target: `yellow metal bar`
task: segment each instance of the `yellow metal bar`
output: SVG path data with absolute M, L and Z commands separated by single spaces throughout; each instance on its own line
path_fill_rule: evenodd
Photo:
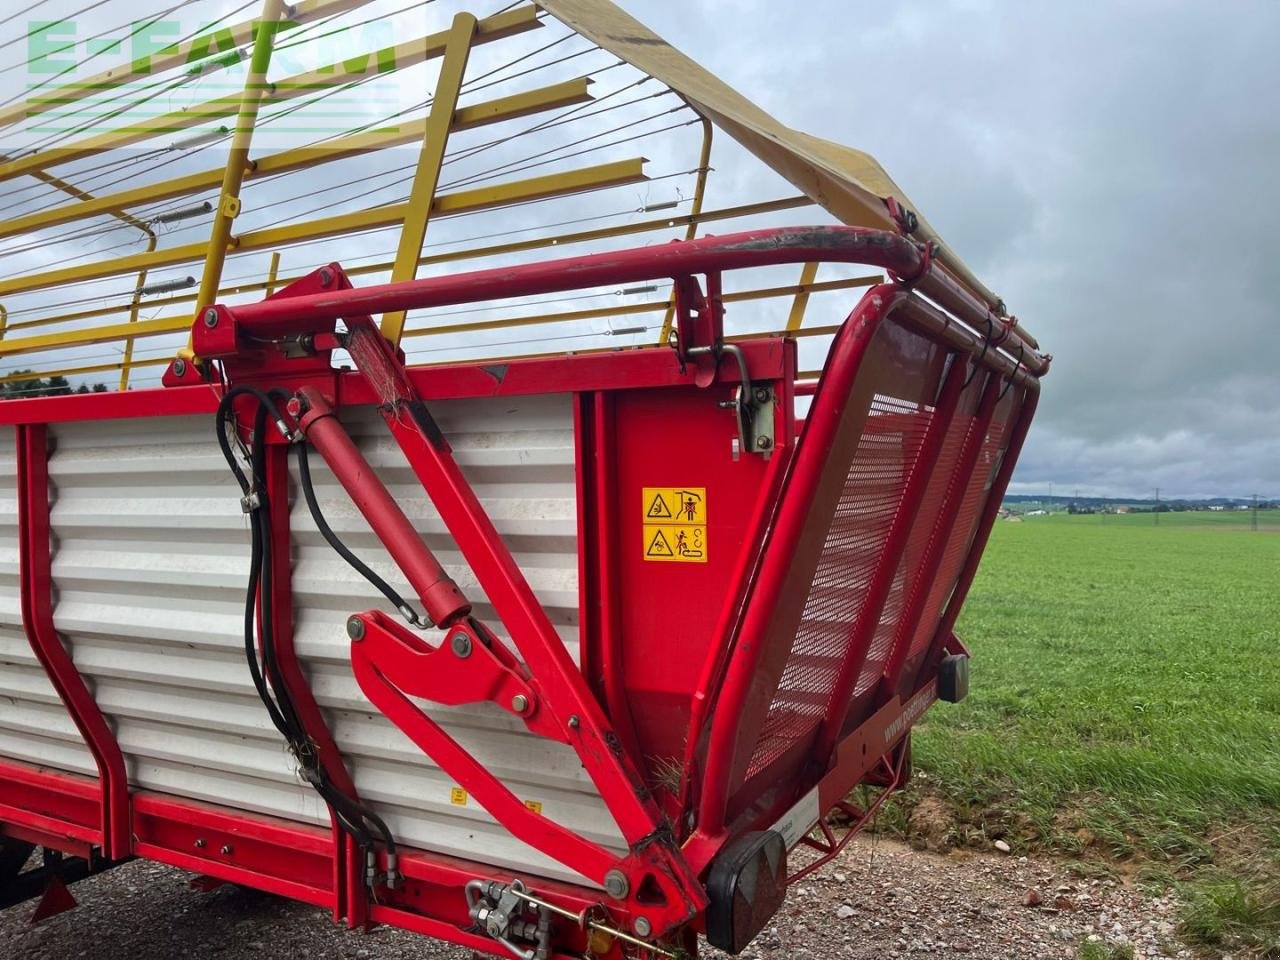
M 129 61 L 93 75 L 55 88 L 30 99 L 0 109 L 0 128 L 7 127 L 55 107 L 69 105 L 97 93 L 104 92 L 134 81 L 152 79 L 177 67 L 191 67 L 203 61 L 201 73 L 212 72 L 228 65 L 221 56 L 199 52 L 209 48 L 211 33 L 206 32 L 185 42 L 168 46 L 156 53 Z M 369 0 L 305 0 L 291 9 L 290 24 L 296 26 L 357 8 Z M 227 43 L 238 48 L 250 43 L 255 19 L 214 30 L 221 47 Z
M 282 0 L 264 0 L 261 18 L 255 37 L 251 58 L 223 177 L 218 205 L 215 211 L 196 303 L 197 310 L 213 303 L 220 283 L 222 270 L 233 223 L 241 208 L 240 192 L 244 174 L 249 162 L 249 150 L 260 107 L 267 93 L 267 75 L 274 47 L 274 38 L 284 6 Z
M 177 316 L 104 325 L 90 328 L 55 332 L 22 338 L 0 341 L 0 357 L 73 346 L 81 346 L 111 342 L 131 337 L 139 339 L 167 334 L 186 332 L 190 330 L 192 319 L 190 315 L 184 314 Z
M 471 259 L 497 256 L 629 236 L 688 224 L 693 215 L 682 215 L 677 217 L 654 219 L 594 229 L 428 255 L 419 258 L 419 266 L 448 263 Z M 811 205 L 812 201 L 805 196 L 794 197 L 714 210 L 697 218 L 699 223 L 708 223 L 779 212 Z M 10 331 L 40 327 L 117 314 L 122 310 L 120 304 L 17 322 L 9 326 Z M 379 262 L 347 268 L 346 273 L 351 277 L 385 273 L 392 265 L 390 261 Z M 220 298 L 265 290 L 265 284 L 261 281 L 223 287 L 219 292 Z M 171 306 L 193 302 L 193 294 L 150 301 L 154 307 Z M 286 284 L 299 279 L 300 275 L 284 278 L 281 282 Z
M 800 329 L 809 298 L 808 287 L 814 283 L 819 265 L 817 262 L 808 262 L 803 265 L 800 280 L 801 290 L 797 292 L 792 304 L 786 327 L 789 332 Z
M 167 317 L 56 332 L 21 338 L 0 340 L 0 357 L 39 352 L 66 347 L 83 346 L 109 342 L 129 337 L 140 339 L 184 332 L 190 329 L 192 318 L 188 312 Z M 660 311 L 665 309 L 666 301 L 656 301 L 651 303 L 626 305 L 523 317 L 512 317 L 409 329 L 402 334 L 405 338 L 507 327 L 513 327 Z M 793 296 L 804 288 L 791 285 L 730 293 L 722 298 L 729 303 Z M 871 286 L 883 281 L 878 275 L 812 284 L 806 291 L 811 293 Z M 800 330 L 797 335 L 809 335 L 809 330 Z
M 667 301 L 654 301 L 646 303 L 568 311 L 546 314 L 475 321 L 467 321 L 445 325 L 408 329 L 402 334 L 405 338 L 446 334 L 452 334 L 553 323 L 657 312 L 666 309 Z M 746 302 L 794 295 L 873 286 L 883 280 L 877 275 L 801 286 L 787 286 L 735 292 L 723 295 L 722 300 L 727 303 Z M 742 335 L 746 338 L 762 335 L 753 333 Z
M 424 132 L 390 280 L 395 283 L 416 277 L 417 261 L 421 253 L 452 125 L 477 24 L 476 18 L 468 13 L 458 13 L 453 20 Z M 393 311 L 383 314 L 380 327 L 382 335 L 393 344 L 399 343 L 406 315 L 405 311 Z
M 34 177 L 79 200 L 83 203 L 93 202 L 96 198 L 91 194 L 56 176 L 45 171 L 33 171 Z M 157 244 L 157 236 L 150 226 L 134 217 L 126 211 L 112 211 L 112 216 L 124 223 L 144 233 L 148 239 L 147 252 L 153 252 Z M 136 321 L 138 316 L 140 292 L 146 281 L 147 271 L 144 267 L 137 275 L 135 293 L 133 297 L 130 313 L 130 322 Z M 133 342 L 132 338 L 126 338 L 119 390 L 127 390 L 129 365 L 132 356 Z
M 271 256 L 267 277 L 264 289 L 265 294 L 268 298 L 274 293 L 277 281 L 279 264 L 281 255 L 279 251 L 274 251 Z
M 433 216 L 442 216 L 635 183 L 644 180 L 643 158 L 632 158 L 524 180 L 465 190 L 437 196 L 433 205 Z M 131 273 L 143 268 L 152 269 L 200 260 L 207 254 L 207 244 L 195 243 L 63 268 L 43 273 L 10 278 L 0 281 L 0 297 L 24 291 Z M 370 209 L 246 233 L 231 239 L 237 253 L 276 248 L 335 235 L 382 228 L 400 223 L 405 216 L 407 203 L 398 203 Z
M 122 360 L 120 367 L 120 376 L 118 388 L 121 392 L 128 389 L 129 376 L 132 364 L 132 358 L 135 339 L 130 336 L 125 338 Z M 130 309 L 129 323 L 134 326 L 138 322 L 140 306 L 140 293 L 135 293 Z M 145 270 L 139 272 L 139 287 L 144 282 L 147 274 Z
M 12 235 L 186 195 L 217 186 L 223 181 L 225 166 L 213 168 L 95 198 L 79 206 L 69 204 L 38 211 L 0 223 L 0 236 Z M 336 139 L 325 144 L 288 150 L 255 159 L 243 176 L 246 182 L 310 167 L 381 149 L 423 140 L 426 120 L 415 120 L 393 130 L 362 133 Z M 453 132 L 480 127 L 590 100 L 589 77 L 575 79 L 461 108 L 454 115 Z
M 241 95 L 229 95 L 84 139 L 0 164 L 0 183 L 39 168 L 44 169 L 105 151 L 131 145 L 162 134 L 179 132 L 209 121 L 236 115 L 242 103 Z M 272 86 L 270 103 L 282 103 L 309 93 L 344 85 L 369 76 L 367 71 L 349 59 L 284 79 Z M 448 33 L 442 32 L 372 52 L 367 59 L 374 63 L 393 63 L 399 69 L 427 61 L 443 54 Z M 489 42 L 541 26 L 535 6 L 529 5 L 501 13 L 480 22 L 475 44 Z
M 122 369 L 125 365 L 121 362 L 89 365 L 77 367 L 56 369 L 45 371 L 29 371 L 4 375 L 0 375 L 0 383 L 8 383 L 37 378 L 45 378 L 57 376 L 66 376 L 83 375 L 106 372 Z M 164 357 L 130 362 L 129 369 L 144 367 L 168 365 L 172 358 Z
M 698 224 L 705 196 L 705 191 L 710 164 L 714 127 L 706 117 L 699 114 L 703 131 L 697 176 L 690 210 L 691 218 L 686 230 L 685 241 L 696 238 Z M 668 304 L 658 342 L 663 345 L 669 342 L 674 319 L 675 301 L 673 292 Z M 686 98 L 686 104 L 694 109 Z

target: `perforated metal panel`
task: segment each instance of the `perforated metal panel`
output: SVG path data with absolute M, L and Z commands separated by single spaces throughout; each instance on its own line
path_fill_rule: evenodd
M 795 744 L 811 734 L 828 709 L 840 669 L 852 652 L 853 636 L 888 535 L 899 509 L 932 417 L 937 380 L 901 379 L 892 365 L 871 366 L 869 376 L 876 378 L 863 429 L 834 512 L 792 647 L 747 771 L 747 779 L 769 766 Z M 883 664 L 890 638 L 877 633 L 867 659 Z M 900 603 L 901 585 L 896 583 L 880 622 L 897 623 L 895 604 Z
M 328 813 L 313 791 L 297 779 L 289 754 L 253 690 L 244 659 L 242 623 L 250 537 L 236 487 L 213 441 L 211 416 L 56 424 L 50 429 L 57 445 L 50 462 L 57 626 L 121 741 L 132 786 L 307 822 L 328 823 Z M 471 800 L 459 806 L 451 781 L 369 705 L 350 673 L 344 620 L 352 611 L 389 606 L 319 538 L 299 494 L 292 506 L 296 646 L 306 674 L 365 799 L 372 801 L 405 844 L 560 878 L 574 875 L 507 834 Z M 569 396 L 436 403 L 431 406 L 461 465 L 574 656 L 577 652 L 577 564 L 572 411 Z M 610 847 L 624 844 L 572 750 L 532 736 L 494 707 L 430 708 L 450 733 L 523 798 L 541 803 L 545 814 Z M 371 413 L 354 415 L 349 425 L 359 445 L 455 578 L 471 593 L 482 616 L 492 617 L 474 580 L 380 420 Z M 333 527 L 372 567 L 407 589 L 319 457 L 312 457 L 318 494 Z M 46 741 L 59 740 L 57 718 L 13 713 L 0 722 L 19 725 L 13 748 L 0 739 L 0 753 L 24 759 L 43 746 L 24 729 L 46 721 Z M 93 771 L 87 756 L 50 752 L 38 762 L 79 772 Z M 18 675 L 7 665 L 0 682 L 13 689 Z M 34 697 L 28 712 L 45 707 Z
M 983 378 L 975 378 L 962 392 L 927 481 L 924 494 L 915 511 L 905 548 L 894 572 L 891 589 L 884 606 L 853 692 L 854 702 L 871 693 L 879 684 L 893 649 L 904 611 L 919 588 L 920 567 L 935 529 L 948 487 L 973 419 L 972 415 L 978 401 Z

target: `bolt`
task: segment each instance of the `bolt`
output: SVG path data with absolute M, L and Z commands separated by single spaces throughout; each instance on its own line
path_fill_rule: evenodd
M 762 404 L 769 402 L 770 396 L 769 389 L 766 387 L 757 387 L 754 391 L 754 397 L 757 403 Z
M 511 707 L 514 712 L 520 714 L 524 713 L 528 709 L 529 703 L 528 698 L 523 694 L 518 694 L 512 697 Z
M 194 846 L 199 849 L 206 847 L 206 840 L 202 838 L 195 839 Z
M 575 730 L 579 728 L 580 724 L 580 718 L 576 715 L 571 715 L 568 719 L 568 725 L 570 728 Z
M 174 375 L 177 377 L 181 377 L 185 376 L 186 370 L 186 361 L 183 359 L 176 359 L 173 364 L 172 370 Z
M 358 616 L 352 616 L 347 621 L 347 632 L 351 640 L 355 641 L 359 641 L 363 639 L 365 631 L 365 627 L 363 622 Z
M 624 873 L 617 869 L 611 869 L 606 874 L 604 880 L 604 889 L 609 896 L 615 899 L 620 900 L 626 897 L 629 891 L 629 883 Z
M 460 632 L 454 634 L 451 640 L 451 647 L 456 656 L 460 658 L 466 658 L 472 653 L 472 643 L 470 638 L 466 633 Z
M 329 287 L 332 282 L 332 272 L 327 268 L 322 268 L 318 275 L 321 286 L 326 288 Z
M 652 926 L 648 919 L 642 916 L 637 916 L 633 922 L 633 930 L 638 936 L 646 938 L 649 937 L 652 931 Z
M 217 326 L 218 322 L 218 313 L 217 309 L 211 307 L 206 310 L 204 314 L 204 322 L 207 328 L 213 328 Z
M 773 444 L 772 438 L 765 436 L 757 438 L 757 448 L 766 450 L 771 448 Z
M 233 847 L 229 844 L 224 844 L 221 848 L 220 852 L 224 855 L 231 855 L 233 851 Z

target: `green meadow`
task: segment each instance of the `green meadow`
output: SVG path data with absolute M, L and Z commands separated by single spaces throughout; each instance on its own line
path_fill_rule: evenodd
M 971 693 L 960 705 L 939 704 L 928 713 L 914 735 L 916 780 L 896 814 L 904 830 L 908 812 L 924 795 L 943 801 L 951 810 L 944 842 L 980 845 L 1002 839 L 1016 849 L 1056 853 L 1076 860 L 1081 870 L 1117 870 L 1148 884 L 1177 885 L 1186 899 L 1182 935 L 1195 944 L 1280 958 L 1280 511 L 1262 512 L 1256 533 L 1249 512 L 1180 513 L 1154 514 L 1050 516 L 998 522 L 957 630 L 973 653 Z

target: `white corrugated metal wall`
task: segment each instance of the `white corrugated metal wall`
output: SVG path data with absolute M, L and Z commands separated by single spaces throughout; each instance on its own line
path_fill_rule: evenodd
M 239 493 L 214 442 L 212 416 L 62 423 L 50 428 L 56 445 L 50 464 L 57 625 L 118 735 L 134 786 L 309 822 L 328 822 L 323 804 L 294 774 L 290 757 L 255 694 L 243 657 L 242 619 L 249 550 L 247 522 L 239 507 Z M 424 756 L 404 735 L 373 711 L 351 675 L 344 622 L 350 612 L 388 605 L 322 541 L 299 494 L 292 503 L 295 643 L 308 677 L 364 798 L 373 802 L 405 844 L 567 879 L 574 875 L 509 835 Z M 462 468 L 576 660 L 578 588 L 572 407 L 569 395 L 437 402 L 430 405 Z M 522 798 L 599 843 L 622 848 L 622 839 L 572 750 L 535 737 L 493 705 L 430 709 L 449 732 Z M 17 601 L 16 527 L 5 526 L 0 603 L 0 693 L 22 703 L 0 722 L 0 753 L 81 772 L 93 772 L 87 752 L 45 743 L 79 737 L 55 697 L 26 689 L 40 679 L 20 628 Z M 347 417 L 352 435 L 427 541 L 495 630 L 501 628 L 440 520 L 374 410 Z M 319 500 L 332 527 L 370 565 L 410 597 L 409 589 L 319 457 L 310 458 Z M 12 435 L 1 455 L 10 505 L 13 497 Z
M 13 427 L 0 427 L 0 754 L 33 764 L 43 764 L 78 773 L 96 775 L 96 767 L 92 756 L 31 648 L 22 625 L 19 578 L 18 511 L 16 491 L 15 431 Z

